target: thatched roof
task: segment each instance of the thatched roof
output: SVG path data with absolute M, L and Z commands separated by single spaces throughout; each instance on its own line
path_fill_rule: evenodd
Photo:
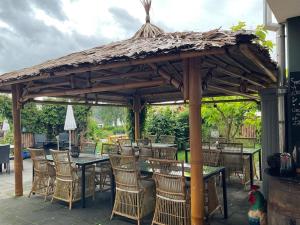
M 156 102 L 170 100 L 182 100 L 182 94 L 179 89 L 180 84 L 176 88 L 167 82 L 160 84 L 161 78 L 158 69 L 162 69 L 182 84 L 182 59 L 192 57 L 201 57 L 203 61 L 202 67 L 205 72 L 204 80 L 206 88 L 204 95 L 208 96 L 231 95 L 238 93 L 245 97 L 257 94 L 260 88 L 275 85 L 277 69 L 275 64 L 271 61 L 268 51 L 252 41 L 257 37 L 248 31 L 237 32 L 225 31 L 217 29 L 207 32 L 184 32 L 162 33 L 155 37 L 141 38 L 134 38 L 105 45 L 67 55 L 57 59 L 50 60 L 41 64 L 20 70 L 0 75 L 0 91 L 6 92 L 10 90 L 10 84 L 21 83 L 25 86 L 24 91 L 24 101 L 39 96 L 52 96 L 56 97 L 75 96 L 79 99 L 125 103 L 130 98 L 137 93 L 143 97 L 149 102 Z M 148 87 L 139 88 L 135 85 L 127 86 L 122 90 L 122 85 L 137 81 L 150 82 Z M 75 95 L 76 90 L 80 90 L 91 88 L 89 93 Z M 111 85 L 120 86 L 120 90 L 108 91 Z
M 109 64 L 134 60 L 163 55 L 180 54 L 184 52 L 200 52 L 215 48 L 224 48 L 230 46 L 238 45 L 242 43 L 251 43 L 256 36 L 248 32 L 233 32 L 217 30 L 213 30 L 211 31 L 202 33 L 200 32 L 185 32 L 165 33 L 161 34 L 154 38 L 145 38 L 129 39 L 124 41 L 120 41 L 67 55 L 63 57 L 47 61 L 41 64 L 1 75 L 0 76 L 0 85 L 6 82 L 18 79 L 18 80 L 34 76 L 38 76 L 43 73 L 50 73 L 74 68 L 78 68 L 82 66 L 91 66 Z M 262 56 L 267 60 L 271 60 L 266 50 L 260 49 Z M 268 66 L 275 68 L 270 62 Z

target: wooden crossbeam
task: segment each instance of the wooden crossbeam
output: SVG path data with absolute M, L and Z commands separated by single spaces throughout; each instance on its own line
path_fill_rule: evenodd
M 274 82 L 278 81 L 277 80 L 277 78 L 275 74 L 263 64 L 259 58 L 249 49 L 247 45 L 240 45 L 240 47 L 239 48 L 242 53 L 255 64 L 266 73 L 267 76 Z
M 105 106 L 122 107 L 128 107 L 131 105 L 125 104 L 107 104 L 95 102 L 96 103 L 90 102 L 72 102 L 60 101 L 42 100 L 36 100 L 34 99 L 29 101 L 32 102 L 40 104 L 51 104 L 68 105 L 77 105 L 94 106 Z
M 133 89 L 147 87 L 151 87 L 160 86 L 165 84 L 165 80 L 153 80 L 155 81 L 139 82 L 122 84 L 112 85 L 104 85 L 87 88 L 83 88 L 70 90 L 51 92 L 39 93 L 33 94 L 29 94 L 22 98 L 22 101 L 26 101 L 33 98 L 38 97 L 45 97 L 43 96 L 54 97 L 60 96 L 77 95 L 84 94 L 101 92 L 110 91 L 124 90 L 129 89 Z
M 212 80 L 212 82 L 216 82 L 222 84 L 223 84 L 234 87 L 239 87 L 242 85 L 234 82 L 228 81 L 221 79 L 213 77 Z M 247 89 L 254 92 L 258 92 L 258 90 L 254 89 L 251 87 L 247 87 Z
M 259 99 L 259 97 L 253 95 L 240 92 L 227 89 L 214 85 L 209 84 L 208 86 L 208 90 L 221 92 L 222 93 L 228 94 L 230 95 L 241 96 L 252 99 Z
M 234 77 L 235 78 L 239 78 L 248 81 L 250 83 L 259 87 L 265 88 L 266 86 L 247 77 L 243 74 L 239 73 L 236 71 L 235 72 L 233 67 L 231 66 L 224 67 L 218 64 L 214 61 L 209 59 L 205 59 L 205 64 L 207 64 L 214 68 L 214 70 L 219 71 L 217 72 L 222 73 L 228 76 Z
M 147 64 L 163 78 L 169 83 L 182 92 L 185 90 L 183 90 L 183 86 L 182 82 L 181 82 L 177 80 L 165 70 L 161 68 L 160 69 L 157 65 L 153 64 Z

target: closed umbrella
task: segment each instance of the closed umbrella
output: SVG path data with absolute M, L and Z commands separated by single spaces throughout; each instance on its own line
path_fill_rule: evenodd
M 65 121 L 64 130 L 70 131 L 69 132 L 69 149 L 71 152 L 71 131 L 76 129 L 77 128 L 74 116 L 73 109 L 71 105 L 68 105 L 67 110 Z
M 9 131 L 10 130 L 10 126 L 6 118 L 3 122 L 2 129 L 4 131 Z

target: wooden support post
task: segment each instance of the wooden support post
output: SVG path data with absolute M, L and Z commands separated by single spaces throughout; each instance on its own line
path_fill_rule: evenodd
M 140 139 L 140 118 L 141 104 L 141 100 L 139 96 L 135 96 L 133 100 L 133 106 L 134 116 L 135 132 L 135 140 Z
M 22 196 L 23 194 L 23 178 L 22 176 L 23 162 L 21 150 L 21 106 L 19 102 L 21 90 L 19 84 L 15 84 L 13 85 L 12 86 L 12 104 L 13 115 L 14 137 L 14 159 L 15 181 L 15 195 L 18 196 Z
M 190 142 L 191 164 L 191 225 L 204 225 L 204 191 L 203 168 L 202 140 L 201 133 L 201 109 L 202 87 L 200 68 L 200 60 L 197 58 L 191 58 L 189 64 L 189 120 Z

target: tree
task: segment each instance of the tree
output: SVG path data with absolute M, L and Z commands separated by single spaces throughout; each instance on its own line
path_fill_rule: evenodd
M 233 102 L 229 103 L 224 103 L 204 104 L 202 107 L 202 117 L 209 128 L 217 128 L 221 134 L 227 139 L 225 140 L 230 140 L 234 139 L 240 130 L 241 126 L 245 123 L 246 118 L 250 124 L 250 122 L 260 124 L 260 119 L 256 115 L 257 110 L 258 112 L 258 107 L 257 103 L 253 102 Z M 210 101 L 221 100 L 219 99 L 226 100 L 232 100 L 237 98 L 235 97 L 223 97 L 221 98 L 209 98 Z
M 274 44 L 271 40 L 267 40 L 267 36 L 268 32 L 264 25 L 257 25 L 256 29 L 254 31 L 255 35 L 259 38 L 254 41 L 254 42 L 261 45 L 271 51 L 272 51 L 275 45 Z M 231 27 L 231 30 L 236 32 L 237 31 L 242 30 L 246 30 L 246 22 L 240 21 L 239 20 L 238 24 Z
M 119 122 L 124 123 L 126 119 L 126 108 L 121 107 L 105 106 L 100 106 L 98 107 L 94 107 L 92 111 L 92 116 L 95 117 L 98 122 L 102 122 L 104 125 L 105 126 L 111 126 L 115 125 L 115 127 L 118 123 Z

